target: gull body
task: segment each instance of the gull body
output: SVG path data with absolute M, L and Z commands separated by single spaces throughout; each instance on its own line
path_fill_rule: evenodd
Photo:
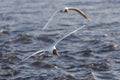
M 82 16 L 89 21 L 91 21 L 91 20 L 83 11 L 78 8 L 74 7 L 64 7 L 63 9 L 57 10 L 55 11 L 48 21 L 45 25 L 42 30 L 45 30 L 50 22 L 54 17 L 57 13 L 67 13 L 72 10 L 72 11 L 76 11 L 78 13 Z
M 41 50 L 38 51 L 23 59 L 22 62 L 26 60 L 32 56 L 37 55 L 35 54 L 42 53 L 39 55 L 42 55 L 46 53 L 53 54 L 54 55 L 58 55 L 59 57 L 59 54 L 56 48 L 56 46 L 59 42 L 72 34 L 81 29 L 86 26 L 84 25 L 80 27 L 71 32 L 57 40 L 50 46 Z

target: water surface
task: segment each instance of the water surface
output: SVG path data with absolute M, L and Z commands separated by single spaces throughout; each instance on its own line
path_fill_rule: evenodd
M 120 42 L 120 27 L 119 29 L 120 23 L 120 0 L 91 0 L 93 1 L 86 0 L 82 1 L 78 0 L 73 1 L 73 0 L 64 1 L 66 0 L 29 0 L 0 0 L 0 57 L 0 79 L 3 80 L 119 80 L 120 78 L 120 46 L 119 48 Z M 32 57 L 28 60 L 21 64 L 15 69 L 13 69 L 13 66 L 21 61 L 25 57 L 49 45 L 53 42 L 60 37 L 82 25 L 83 24 L 87 24 L 86 28 L 83 29 L 73 34 L 59 43 L 57 47 L 59 51 L 60 55 L 59 57 L 55 56 L 44 57 L 40 57 L 39 55 Z M 74 12 L 71 12 L 67 14 L 57 14 L 53 21 L 49 24 L 49 28 L 44 31 L 41 30 L 45 24 L 52 14 L 57 10 L 65 7 L 66 6 L 72 6 L 77 7 L 84 11 L 88 15 L 89 15 L 93 22 L 89 22 Z

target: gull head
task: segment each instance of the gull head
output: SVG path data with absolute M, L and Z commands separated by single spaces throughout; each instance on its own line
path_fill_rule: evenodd
M 59 54 L 57 50 L 55 48 L 53 51 L 53 54 L 59 56 Z
M 60 10 L 61 13 L 68 13 L 68 8 L 66 6 L 65 8 Z

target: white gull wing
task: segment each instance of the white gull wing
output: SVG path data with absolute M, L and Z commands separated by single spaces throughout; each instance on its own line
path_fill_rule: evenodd
M 90 21 L 92 20 L 82 11 L 78 8 L 74 7 L 67 7 L 64 9 L 76 11 L 77 12 L 81 15 L 86 19 Z
M 21 62 L 22 62 L 35 55 L 39 53 L 42 53 L 39 55 L 43 55 L 45 50 L 40 50 L 36 52 L 23 59 Z
M 60 10 L 56 10 L 53 14 L 45 25 L 42 30 L 45 30 L 50 22 L 59 11 Z
M 23 58 L 21 62 L 16 64 L 13 68 L 14 69 L 16 69 L 18 65 L 19 65 L 26 60 L 31 57 L 39 53 L 42 53 L 39 55 L 43 55 L 45 50 L 40 50 L 36 52 L 27 57 L 24 58 L 24 60 Z
M 85 27 L 87 25 L 84 25 L 80 27 L 71 32 L 59 39 L 53 43 L 51 47 L 55 47 L 60 41 L 74 33 L 79 30 Z

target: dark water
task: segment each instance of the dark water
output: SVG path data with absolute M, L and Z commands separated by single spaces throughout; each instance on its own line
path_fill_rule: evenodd
M 0 57 L 0 80 L 119 80 L 120 78 L 120 27 L 120 1 L 118 0 L 81 0 L 53 0 L 0 0 Z M 59 57 L 55 56 L 44 57 L 40 57 L 39 55 L 32 57 L 28 60 L 21 64 L 15 69 L 13 69 L 13 66 L 21 61 L 25 57 L 31 54 L 36 51 L 41 49 L 52 43 L 56 39 L 76 28 L 81 26 L 83 24 L 87 24 L 86 28 L 85 28 L 70 36 L 62 41 L 57 45 L 60 55 Z M 66 14 L 58 14 L 50 24 L 46 31 L 42 31 L 42 28 L 50 17 L 56 10 L 66 6 L 74 6 L 79 8 L 85 12 L 85 13 L 91 17 L 92 21 L 93 22 L 89 22 L 73 12 Z

